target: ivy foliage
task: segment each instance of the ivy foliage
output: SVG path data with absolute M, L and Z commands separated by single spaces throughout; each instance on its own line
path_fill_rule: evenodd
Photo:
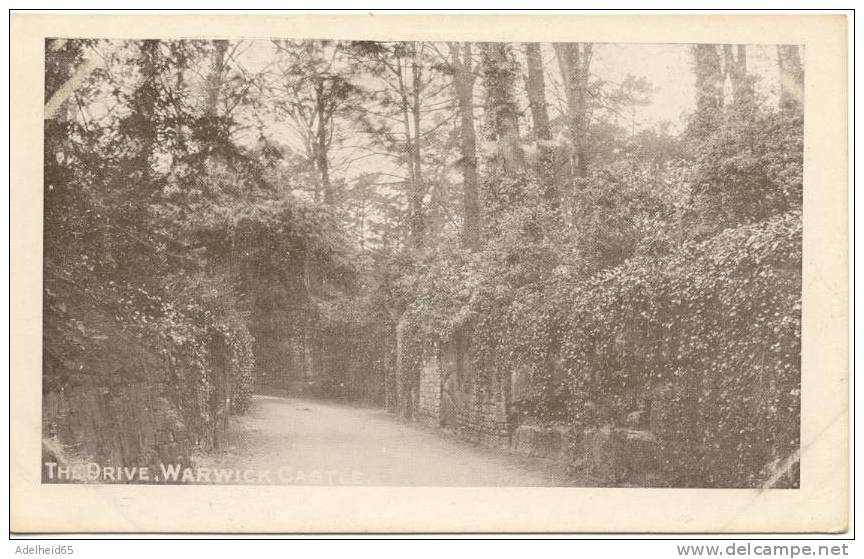
M 625 427 L 635 411 L 650 415 L 650 428 L 660 444 L 662 468 L 669 485 L 701 487 L 756 487 L 770 477 L 770 468 L 793 453 L 800 443 L 801 222 L 801 117 L 769 111 L 744 114 L 737 106 L 724 113 L 716 128 L 690 146 L 664 150 L 675 156 L 651 161 L 625 154 L 574 183 L 568 202 L 559 209 L 545 208 L 534 176 L 488 176 L 484 189 L 486 246 L 481 251 L 431 251 L 394 260 L 387 294 L 405 325 L 403 366 L 406 382 L 415 382 L 429 342 L 448 342 L 458 334 L 470 337 L 472 366 L 478 386 L 508 386 L 516 374 L 530 378 L 526 388 L 513 396 L 508 410 L 513 426 L 532 419 L 583 428 Z
M 296 317 L 339 290 L 351 287 L 356 274 L 350 247 L 333 212 L 292 198 L 280 184 L 270 183 L 262 153 L 238 146 L 232 138 L 233 118 L 199 106 L 182 84 L 184 72 L 212 56 L 213 43 L 140 41 L 125 44 L 111 52 L 118 60 L 93 73 L 45 128 L 45 226 L 46 324 L 53 325 L 46 335 L 46 391 L 85 386 L 98 393 L 108 381 L 106 371 L 120 371 L 110 382 L 120 385 L 141 382 L 167 394 L 178 419 L 177 434 L 189 455 L 196 445 L 206 450 L 215 445 L 230 413 L 243 413 L 250 407 L 256 363 L 256 330 L 276 312 L 258 296 L 279 289 Z M 88 42 L 66 41 L 61 47 L 48 49 L 46 99 L 81 65 Z M 151 359 L 145 368 L 126 351 L 107 357 L 100 347 L 117 345 L 119 339 L 133 339 Z M 77 106 L 111 100 L 114 108 L 98 121 L 73 114 Z M 83 297 L 93 305 L 85 310 L 73 300 Z M 110 73 L 119 66 L 123 75 Z

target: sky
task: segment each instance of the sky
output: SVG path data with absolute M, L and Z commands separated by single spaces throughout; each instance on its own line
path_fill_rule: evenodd
M 637 108 L 637 128 L 649 128 L 667 120 L 677 128 L 682 122 L 681 115 L 692 112 L 695 106 L 695 76 L 692 70 L 691 45 L 679 44 L 595 44 L 595 54 L 592 63 L 592 74 L 605 80 L 621 81 L 629 74 L 646 78 L 653 87 L 652 101 L 649 105 Z M 748 45 L 747 50 L 748 72 L 758 78 L 756 84 L 757 92 L 771 99 L 776 98 L 779 78 L 776 60 L 776 47 L 766 45 Z
M 593 78 L 613 82 L 622 82 L 628 75 L 645 78 L 653 88 L 650 104 L 636 108 L 636 129 L 651 128 L 662 122 L 670 122 L 677 129 L 683 121 L 681 116 L 693 111 L 695 103 L 695 78 L 692 68 L 691 44 L 651 44 L 599 43 L 594 45 L 591 73 Z M 776 57 L 776 47 L 772 45 L 747 45 L 748 72 L 757 77 L 756 88 L 758 93 L 767 97 L 769 101 L 776 100 L 779 78 Z M 248 72 L 254 73 L 272 66 L 274 51 L 273 43 L 267 39 L 246 40 L 238 49 L 238 60 Z M 543 44 L 544 65 L 551 81 L 560 81 L 552 44 Z M 547 101 L 553 103 L 551 86 L 547 86 Z
M 645 78 L 653 87 L 650 104 L 636 108 L 635 129 L 652 128 L 663 122 L 671 122 L 673 130 L 679 129 L 683 121 L 682 116 L 692 111 L 695 104 L 695 78 L 692 68 L 691 44 L 649 44 L 603 43 L 594 45 L 591 73 L 594 78 L 614 82 L 622 82 L 628 75 Z M 776 48 L 771 45 L 747 45 L 748 71 L 757 78 L 756 87 L 758 93 L 770 99 L 776 99 L 779 78 L 776 60 Z M 242 63 L 252 71 L 262 68 L 272 60 L 273 46 L 269 40 L 257 40 L 244 49 Z M 544 66 L 551 77 L 559 75 L 551 44 L 543 44 Z M 551 104 L 551 93 L 547 91 L 547 95 Z

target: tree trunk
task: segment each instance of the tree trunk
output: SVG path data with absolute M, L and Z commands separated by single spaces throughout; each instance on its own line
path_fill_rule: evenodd
M 326 106 L 326 95 L 324 85 L 324 78 L 319 76 L 316 79 L 315 91 L 317 124 L 314 149 L 316 166 L 318 170 L 322 194 L 326 205 L 333 205 L 335 202 L 330 179 L 329 171 L 327 131 L 330 118 Z
M 139 70 L 142 76 L 142 80 L 133 97 L 133 111 L 139 115 L 143 128 L 136 139 L 140 142 L 141 147 L 135 159 L 134 168 L 140 169 L 142 176 L 142 183 L 149 186 L 150 179 L 152 172 L 150 161 L 154 154 L 157 136 L 156 107 L 159 96 L 159 79 L 158 60 L 160 56 L 159 49 L 159 40 L 146 40 L 141 43 L 140 49 Z
M 479 184 L 477 168 L 476 139 L 474 124 L 474 102 L 473 91 L 475 78 L 472 66 L 472 43 L 466 42 L 461 45 L 461 59 L 460 55 L 460 44 L 450 43 L 451 62 L 454 72 L 454 85 L 456 92 L 460 117 L 461 162 L 460 166 L 463 179 L 462 210 L 463 208 L 462 247 L 470 250 L 478 250 L 480 245 L 479 204 Z
M 581 64 L 577 64 L 577 69 L 575 89 L 576 93 L 577 111 L 574 124 L 577 131 L 576 154 L 575 165 L 578 177 L 585 177 L 587 172 L 588 160 L 586 147 L 587 141 L 588 106 L 587 101 L 588 77 L 593 48 L 593 44 L 585 43 L 582 48 Z
M 504 43 L 486 43 L 484 55 L 484 74 L 497 140 L 500 160 L 505 174 L 512 175 L 521 171 L 524 166 L 524 154 L 521 147 L 517 108 L 514 95 L 514 84 L 517 71 L 517 64 L 508 45 Z
M 716 45 L 712 44 L 696 44 L 694 48 L 696 83 L 696 113 L 698 132 L 705 132 L 709 131 L 716 114 L 723 106 L 723 76 L 721 60 Z
M 176 145 L 176 150 L 181 153 L 185 153 L 187 149 L 187 144 L 184 129 L 184 124 L 183 117 L 178 104 L 177 116 L 175 125 Z M 178 93 L 177 97 L 181 98 L 185 93 L 186 84 L 185 83 L 184 73 L 185 67 L 177 67 L 174 88 Z M 177 158 L 177 154 L 172 154 L 172 167 L 176 162 Z
M 215 40 L 214 45 L 215 49 L 210 73 L 207 80 L 207 95 L 206 108 L 207 114 L 213 117 L 218 117 L 218 104 L 220 91 L 222 86 L 225 61 L 225 57 L 228 47 L 228 40 Z
M 798 45 L 779 45 L 777 49 L 780 78 L 780 95 L 779 104 L 781 109 L 786 110 L 802 111 L 804 99 L 804 71 Z
M 573 146 L 571 168 L 573 177 L 580 178 L 586 176 L 588 167 L 587 140 L 587 132 L 589 116 L 587 98 L 588 80 L 593 50 L 593 45 L 589 43 L 555 43 L 556 54 L 565 89 L 568 111 L 568 125 Z
M 409 240 L 412 246 L 417 247 L 422 246 L 423 226 L 422 195 L 420 188 L 420 179 L 418 173 L 419 145 L 416 145 L 416 140 L 419 140 L 419 134 L 412 133 L 411 122 L 413 118 L 416 127 L 418 123 L 417 118 L 419 110 L 415 111 L 416 100 L 419 104 L 419 96 L 412 101 L 409 97 L 409 92 L 403 72 L 403 63 L 400 57 L 396 55 L 396 63 L 393 71 L 397 78 L 401 103 L 401 115 L 404 132 L 406 161 L 409 173 L 409 181 L 408 196 L 409 206 L 408 210 L 409 216 Z M 414 157 L 416 150 L 418 157 Z M 415 81 L 412 77 L 412 86 Z
M 732 93 L 733 103 L 739 106 L 743 104 L 748 103 L 753 100 L 753 91 L 751 82 L 747 72 L 747 68 L 746 45 L 738 45 L 737 49 L 733 49 L 733 45 L 726 44 L 723 48 L 724 56 L 724 74 L 729 77 L 732 88 Z
M 422 71 L 417 60 L 417 47 L 415 44 L 411 63 L 412 83 L 412 101 L 413 131 L 414 139 L 411 154 L 414 170 L 414 183 L 412 193 L 411 220 L 412 236 L 415 246 L 422 246 L 425 233 L 425 223 L 423 209 L 423 199 L 425 195 L 425 189 L 421 166 L 421 105 L 420 94 L 422 87 Z
M 539 43 L 525 43 L 525 50 L 527 66 L 526 87 L 532 117 L 534 133 L 537 141 L 537 173 L 544 187 L 544 196 L 550 208 L 557 209 L 560 205 L 560 193 L 555 182 L 555 175 L 554 148 L 551 144 L 551 132 L 545 94 L 545 82 L 541 50 Z

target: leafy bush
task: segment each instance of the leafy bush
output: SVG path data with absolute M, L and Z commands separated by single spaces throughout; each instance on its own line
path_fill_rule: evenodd
M 408 321 L 405 368 L 417 371 L 424 340 L 448 340 L 458 328 L 470 331 L 475 371 L 489 379 L 505 380 L 519 368 L 530 371 L 529 392 L 513 403 L 514 420 L 528 416 L 582 426 L 625 425 L 628 415 L 650 400 L 670 484 L 698 486 L 754 486 L 765 480 L 765 466 L 797 449 L 800 394 L 801 213 L 791 212 L 757 224 L 730 229 L 706 241 L 689 243 L 668 256 L 640 256 L 586 279 L 560 266 L 541 282 L 510 286 L 503 265 L 487 255 L 458 255 L 435 266 L 416 264 L 416 276 L 403 275 L 402 293 L 409 299 L 403 318 Z
M 801 208 L 803 187 L 803 115 L 793 112 L 766 112 L 746 107 L 732 109 L 719 115 L 717 121 L 707 136 L 694 144 L 692 181 L 694 198 L 700 220 L 709 223 L 714 229 L 767 219 L 775 215 Z
M 655 415 L 662 416 L 656 427 L 664 447 L 668 473 L 677 485 L 710 486 L 754 486 L 764 479 L 766 464 L 792 453 L 799 443 L 800 384 L 801 214 L 795 211 L 759 224 L 731 229 L 708 241 L 688 245 L 669 258 L 637 258 L 588 280 L 572 284 L 566 297 L 570 304 L 561 313 L 561 354 L 565 367 L 569 419 L 583 425 L 610 423 L 623 426 L 629 413 L 637 410 L 639 393 L 653 400 Z M 534 402 L 533 409 L 556 409 L 557 400 Z M 555 393 L 555 384 L 538 393 Z

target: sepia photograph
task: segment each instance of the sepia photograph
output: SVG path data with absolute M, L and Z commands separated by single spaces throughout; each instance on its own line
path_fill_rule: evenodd
M 24 464 L 41 486 L 139 486 L 138 492 L 205 486 L 400 488 L 739 489 L 796 493 L 802 486 L 802 342 L 804 199 L 813 185 L 805 181 L 806 126 L 821 116 L 809 110 L 810 44 L 801 42 L 722 41 L 536 40 L 439 39 L 330 36 L 294 25 L 283 34 L 197 34 L 45 35 L 42 58 L 25 63 L 41 73 L 42 142 L 41 211 L 41 290 L 41 377 L 27 381 L 41 387 L 40 458 Z
M 47 40 L 45 66 L 45 214 L 43 361 L 44 481 L 370 483 L 377 485 L 666 485 L 674 487 L 795 487 L 799 482 L 802 137 L 804 71 L 799 45 L 350 42 L 290 38 L 266 40 Z

